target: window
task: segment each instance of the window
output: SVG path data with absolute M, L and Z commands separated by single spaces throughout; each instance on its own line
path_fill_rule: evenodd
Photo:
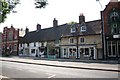
M 8 34 L 10 34 L 8 36 L 8 40 L 11 40 L 9 41 L 13 40 L 13 31 L 11 29 Z
M 17 50 L 17 45 L 15 43 L 14 48 L 14 50 Z
M 118 12 L 114 12 L 116 11 L 112 12 L 111 17 L 111 19 L 112 21 L 116 21 L 118 18 L 119 17 Z
M 36 43 L 34 41 L 34 47 L 36 47 Z
M 120 40 L 118 43 L 118 55 L 120 58 Z
M 76 48 L 69 48 L 69 56 L 76 56 Z
M 70 43 L 74 43 L 74 39 L 72 37 L 70 40 Z
M 85 55 L 89 55 L 89 48 L 85 48 Z
M 80 38 L 80 42 L 83 43 L 84 43 L 84 38 Z
M 44 47 L 44 43 L 42 41 L 41 46 Z
M 20 47 L 22 47 L 22 44 L 20 44 Z
M 27 43 L 27 47 L 29 47 L 29 43 Z
M 112 27 L 112 33 L 114 34 L 118 33 L 117 26 L 117 24 L 113 24 Z
M 81 32 L 82 32 L 86 31 L 86 26 L 81 26 Z
M 35 53 L 35 49 L 31 49 L 31 53 Z
M 67 49 L 65 47 L 63 50 L 64 57 L 67 57 Z
M 76 28 L 74 27 L 71 28 L 71 33 L 72 33 L 76 32 Z

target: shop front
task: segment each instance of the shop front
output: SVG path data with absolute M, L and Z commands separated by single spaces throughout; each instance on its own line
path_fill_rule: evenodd
M 106 48 L 107 54 L 107 59 L 118 59 L 120 56 L 120 40 L 108 40 L 107 43 L 107 50 Z
M 88 59 L 86 60 L 91 59 L 97 59 L 97 50 L 95 45 L 90 45 L 92 46 L 79 46 L 78 49 L 78 58 L 81 59 Z M 67 47 L 62 47 L 62 58 L 76 59 L 77 57 L 77 50 L 76 46 L 65 46 Z

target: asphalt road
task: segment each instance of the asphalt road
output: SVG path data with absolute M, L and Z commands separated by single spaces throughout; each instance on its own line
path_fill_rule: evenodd
M 81 69 L 70 68 L 58 67 L 50 66 L 38 65 L 30 64 L 20 63 L 12 62 L 0 61 L 1 64 L 2 62 L 2 66 L 0 66 L 0 75 L 1 75 L 11 78 L 118 78 L 118 72 L 108 71 L 93 70 Z

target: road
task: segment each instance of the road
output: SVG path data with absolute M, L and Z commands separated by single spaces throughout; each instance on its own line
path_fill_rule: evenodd
M 40 65 L 30 64 L 20 63 L 12 62 L 0 61 L 1 64 L 2 62 L 2 66 L 0 66 L 0 70 L 1 68 L 2 70 L 0 74 L 1 75 L 11 78 L 118 78 L 118 72 L 110 71 L 104 71 L 96 70 L 80 69 L 70 68 L 60 67 L 48 66 Z

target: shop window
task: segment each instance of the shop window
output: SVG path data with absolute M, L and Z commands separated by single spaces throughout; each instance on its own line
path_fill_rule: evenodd
M 41 46 L 44 47 L 44 43 L 42 41 Z
M 110 57 L 111 53 L 111 46 L 108 46 L 108 54 Z
M 22 44 L 20 44 L 20 47 L 22 47 Z
M 116 46 L 116 42 L 109 41 L 108 44 L 108 51 L 107 49 L 108 53 L 108 56 L 116 56 L 116 52 L 117 48 Z
M 118 46 L 118 52 L 120 57 L 120 42 Z
M 64 57 L 67 57 L 67 50 L 68 49 L 64 48 L 63 53 L 64 53 Z
M 69 51 L 69 55 L 72 56 L 76 56 L 76 48 L 70 48 Z
M 85 48 L 85 55 L 89 55 L 89 48 Z
M 112 47 L 113 55 L 114 56 L 116 52 L 116 48 L 114 44 Z
M 17 45 L 15 43 L 14 48 L 14 50 L 17 50 Z
M 31 53 L 35 53 L 35 49 L 31 49 Z
M 84 48 L 80 48 L 80 53 L 84 53 Z
M 29 47 L 29 43 L 27 43 L 27 47 Z
M 34 41 L 34 47 L 36 47 L 36 43 Z

